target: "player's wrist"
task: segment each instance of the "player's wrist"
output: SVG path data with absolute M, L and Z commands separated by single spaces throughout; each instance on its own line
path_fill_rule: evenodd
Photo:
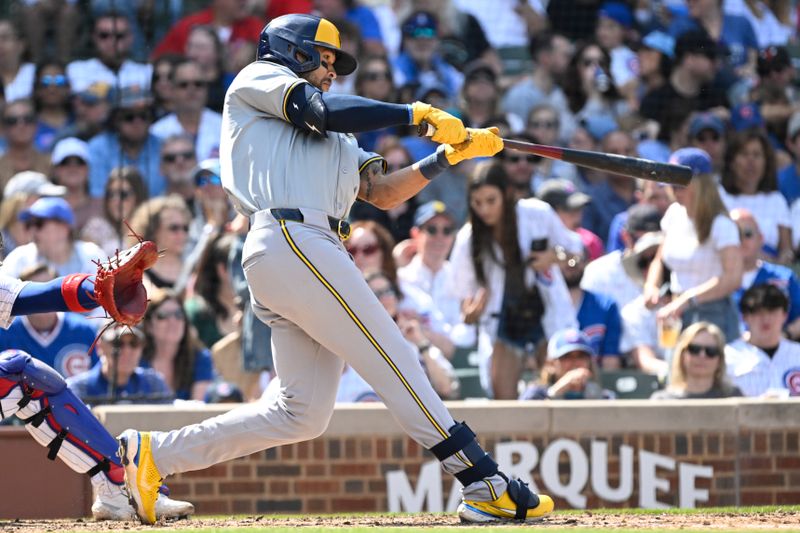
M 418 166 L 420 172 L 426 179 L 431 180 L 438 176 L 450 167 L 451 165 L 446 156 L 445 151 L 445 145 L 440 145 L 435 152 L 419 161 Z
M 62 295 L 69 311 L 78 312 L 89 312 L 93 307 L 86 307 L 85 298 L 82 298 L 82 291 L 86 290 L 81 288 L 84 283 L 90 276 L 89 274 L 72 274 L 62 278 L 61 289 Z

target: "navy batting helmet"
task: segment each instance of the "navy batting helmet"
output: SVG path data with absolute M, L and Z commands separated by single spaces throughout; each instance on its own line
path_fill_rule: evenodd
M 338 29 L 330 21 L 316 16 L 303 14 L 288 14 L 273 19 L 261 32 L 256 59 L 276 62 L 286 66 L 296 73 L 303 73 L 315 70 L 320 66 L 320 55 L 314 46 L 320 46 L 334 51 L 336 55 L 335 71 L 341 75 L 348 75 L 356 69 L 357 61 L 353 56 L 341 49 L 341 43 Z

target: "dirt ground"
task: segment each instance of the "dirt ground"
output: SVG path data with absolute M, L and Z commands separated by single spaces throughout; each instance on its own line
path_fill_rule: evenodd
M 661 513 L 637 515 L 584 512 L 557 515 L 538 523 L 536 527 L 581 528 L 682 529 L 765 529 L 800 530 L 800 511 L 777 511 L 766 513 L 723 514 L 717 513 L 680 514 Z M 177 530 L 190 530 L 199 528 L 272 527 L 323 527 L 327 528 L 350 527 L 410 527 L 459 526 L 458 518 L 453 515 L 420 513 L 411 515 L 353 516 L 304 516 L 275 518 L 268 516 L 254 516 L 225 519 L 221 518 L 197 517 L 187 520 L 158 523 L 159 527 Z M 94 532 L 153 530 L 149 527 L 130 522 L 97 522 L 90 520 L 26 520 L 6 521 L 0 520 L 0 531 L 15 533 L 61 533 L 76 530 Z M 513 528 L 517 524 L 508 524 Z

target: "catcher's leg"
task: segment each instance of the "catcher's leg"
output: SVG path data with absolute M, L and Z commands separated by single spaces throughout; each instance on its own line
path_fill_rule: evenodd
M 89 475 L 97 496 L 92 509 L 94 516 L 99 519 L 132 519 L 135 515 L 123 492 L 123 469 L 117 454 L 117 442 L 91 413 L 84 403 L 68 388 L 62 376 L 49 366 L 18 350 L 8 350 L 0 353 L 0 419 L 15 415 L 24 421 L 26 430 L 31 433 L 35 440 L 48 449 L 47 457 L 53 461 L 57 456 L 76 472 Z M 194 512 L 191 503 L 172 500 L 163 495 L 157 508 L 160 516 L 169 517 L 186 516 Z

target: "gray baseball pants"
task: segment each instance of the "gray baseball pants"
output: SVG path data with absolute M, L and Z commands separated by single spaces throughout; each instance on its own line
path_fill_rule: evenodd
M 446 438 L 455 422 L 432 387 L 419 362 L 417 355 L 366 283 L 335 233 L 329 229 L 326 215 L 315 211 L 303 210 L 305 222 L 276 221 L 266 210 L 258 213 L 244 245 L 243 264 L 256 314 L 271 327 L 275 369 L 280 380 L 280 391 L 270 399 L 236 408 L 225 414 L 169 432 L 153 432 L 151 441 L 153 457 L 162 476 L 199 469 L 273 447 L 312 439 L 322 434 L 330 421 L 344 362 L 350 364 L 373 388 L 405 431 L 422 446 L 429 449 Z M 464 496 L 474 500 L 493 500 L 505 492 L 506 482 L 500 475 L 481 481 L 464 488 Z M 470 463 L 459 453 L 445 460 L 442 467 L 451 474 L 464 470 Z

